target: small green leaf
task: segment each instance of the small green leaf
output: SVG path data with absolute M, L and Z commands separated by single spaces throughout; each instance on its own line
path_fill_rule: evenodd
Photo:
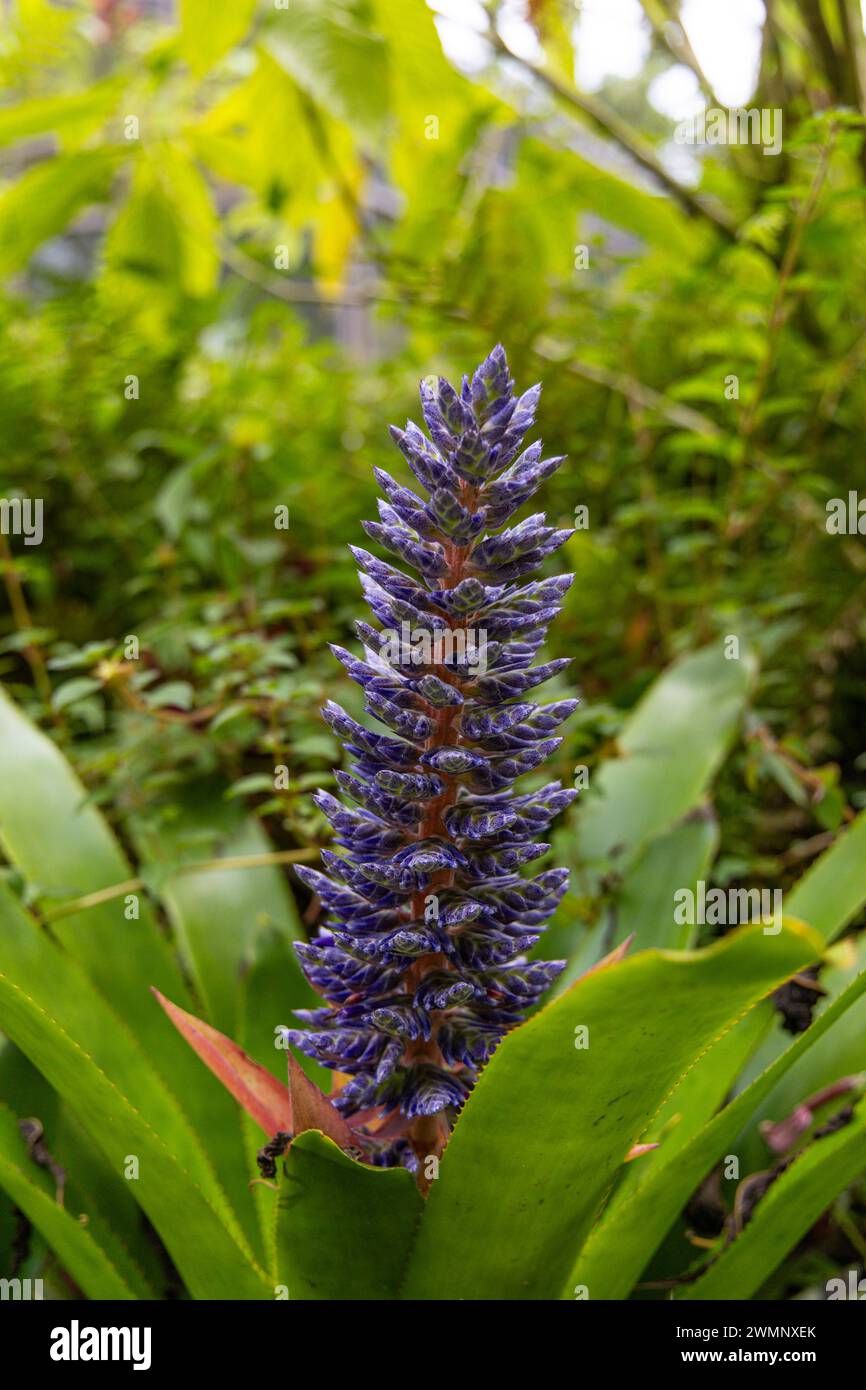
M 101 688 L 101 682 L 97 679 L 89 677 L 78 677 L 66 681 L 56 688 L 52 697 L 52 705 L 55 710 L 61 710 L 92 694 Z
M 144 699 L 150 708 L 176 707 L 188 711 L 192 706 L 194 698 L 194 687 L 187 681 L 172 681 L 160 686 L 145 695 Z
M 250 774 L 239 779 L 230 786 L 224 795 L 228 801 L 254 793 L 273 792 L 274 788 L 274 777 L 266 774 Z
M 244 38 L 251 25 L 256 9 L 256 0 L 233 0 L 229 3 L 214 5 L 211 0 L 180 0 L 181 51 L 196 76 L 203 76 L 232 48 Z

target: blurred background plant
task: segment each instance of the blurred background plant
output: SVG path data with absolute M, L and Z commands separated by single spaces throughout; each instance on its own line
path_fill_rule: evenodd
M 45 499 L 45 543 L 0 536 L 0 565 L 9 602 L 0 630 L 0 674 L 8 691 L 60 746 L 135 856 L 158 828 L 182 824 L 199 793 L 218 810 L 180 837 L 162 875 L 185 854 L 225 849 L 225 807 L 249 807 L 266 833 L 243 848 L 274 863 L 316 859 L 326 828 L 306 793 L 329 782 L 338 751 L 317 712 L 327 694 L 355 700 L 326 643 L 349 640 L 360 602 L 347 545 L 373 510 L 373 465 L 401 471 L 385 426 L 416 412 L 417 378 L 430 370 L 458 376 L 501 339 L 520 387 L 544 380 L 540 424 L 550 450 L 570 456 L 541 501 L 557 526 L 581 517 L 566 559 L 577 575 L 549 654 L 571 656 L 584 704 L 559 753 L 558 776 L 621 763 L 630 713 L 672 662 L 686 661 L 686 704 L 670 704 L 669 756 L 688 717 L 699 734 L 693 786 L 642 790 L 647 820 L 632 846 L 642 853 L 689 814 L 709 828 L 705 862 L 714 882 L 787 887 L 866 803 L 863 714 L 865 553 L 860 536 L 828 533 L 826 504 L 860 485 L 866 339 L 866 41 L 857 0 L 744 0 L 719 7 L 696 0 L 441 0 L 293 0 L 286 2 L 7 0 L 0 49 L 0 413 L 5 429 L 2 495 Z M 621 889 L 618 825 L 594 832 L 578 809 L 556 847 L 579 870 L 559 932 L 587 960 L 613 936 L 609 907 Z M 782 147 L 688 143 L 681 124 L 702 111 L 730 106 L 781 112 Z M 743 676 L 688 665 L 692 651 L 740 641 Z

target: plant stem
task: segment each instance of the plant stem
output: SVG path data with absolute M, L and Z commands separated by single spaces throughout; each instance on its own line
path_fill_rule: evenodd
M 425 1159 L 432 1156 L 438 1158 L 444 1149 L 450 1130 L 442 1112 L 432 1116 L 418 1116 L 409 1124 L 408 1137 L 419 1162 L 418 1185 L 425 1194 L 430 1184 L 424 1173 Z M 457 801 L 459 786 L 457 780 L 442 773 L 445 789 L 429 806 L 416 834 L 419 840 L 435 837 L 447 838 L 443 813 Z M 434 729 L 425 746 L 427 752 L 450 743 L 462 743 L 456 727 L 462 707 L 451 705 L 437 711 Z M 455 588 L 466 576 L 466 569 L 473 542 L 461 547 L 447 540 L 444 548 L 448 567 L 440 582 L 443 588 Z M 438 1020 L 435 1016 L 431 1039 L 409 1044 L 404 1055 L 405 1061 L 412 1062 L 421 1058 L 443 1069 L 445 1065 L 437 1040 Z M 451 968 L 442 954 L 432 954 L 420 957 L 407 974 L 405 990 L 412 996 L 425 976 L 433 971 Z M 427 890 L 413 895 L 411 902 L 411 917 L 423 921 L 426 897 L 441 887 L 451 887 L 455 872 L 443 869 L 431 882 Z M 467 510 L 473 511 L 477 503 L 478 489 L 461 481 L 460 501 Z M 439 666 L 435 673 L 443 680 L 447 680 L 447 671 Z M 448 619 L 451 628 L 461 625 Z

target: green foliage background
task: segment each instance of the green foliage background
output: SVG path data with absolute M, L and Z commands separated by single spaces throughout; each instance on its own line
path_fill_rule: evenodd
M 554 858 L 573 867 L 573 886 L 544 950 L 569 956 L 571 980 L 635 929 L 637 949 L 706 946 L 718 931 L 681 932 L 670 921 L 671 888 L 694 882 L 781 888 L 827 947 L 828 1007 L 856 974 L 866 882 L 859 811 L 866 803 L 863 701 L 866 556 L 860 536 L 829 534 L 826 503 L 862 486 L 866 276 L 864 38 L 856 2 L 768 4 L 752 106 L 781 109 L 785 141 L 777 158 L 747 144 L 694 151 L 694 182 L 672 172 L 673 126 L 647 98 L 650 81 L 677 63 L 693 68 L 710 106 L 719 106 L 678 21 L 675 0 L 645 0 L 652 46 L 641 76 L 589 96 L 574 86 L 574 8 L 564 0 L 529 0 L 511 7 L 535 33 L 533 58 L 510 52 L 496 2 L 482 7 L 484 64 L 468 74 L 449 62 L 423 0 L 303 0 L 142 6 L 15 0 L 0 47 L 0 414 L 4 429 L 2 495 L 45 499 L 44 544 L 0 536 L 7 609 L 0 625 L 0 675 L 13 706 L 0 720 L 7 765 L 0 817 L 10 911 L 26 909 L 119 1008 L 99 961 L 118 929 L 124 888 L 144 895 L 159 950 L 170 940 L 199 1009 L 279 1075 L 265 1022 L 303 997 L 288 942 L 311 926 L 315 908 L 286 865 L 317 860 L 326 827 L 308 798 L 341 756 L 317 711 L 328 694 L 360 710 L 326 643 L 348 640 L 361 603 L 347 544 L 374 510 L 373 465 L 398 469 L 385 425 L 417 413 L 417 379 L 431 370 L 455 378 L 502 340 L 518 385 L 544 380 L 540 425 L 550 451 L 570 456 L 541 501 L 558 526 L 589 509 L 565 556 L 576 577 L 550 655 L 569 655 L 583 700 L 551 775 L 588 767 L 591 790 L 558 833 Z M 793 1296 L 865 1258 L 866 1205 L 857 1148 L 817 1193 L 825 1225 L 791 1229 L 773 1268 L 716 1265 L 712 1297 Z M 11 1027 L 1 1066 L 12 1115 L 38 1113 L 70 1173 L 97 1161 L 32 1051 Z M 11 1181 L 2 1217 L 10 1268 L 48 1269 L 61 1296 L 83 1278 L 58 1232 L 35 1218 Z M 790 1074 L 771 1119 L 837 1077 L 865 1068 L 857 1008 Z M 764 1005 L 759 1027 L 730 1048 L 695 1132 L 787 1042 Z M 685 1167 L 651 1276 L 661 1282 L 699 1265 L 681 1210 L 722 1150 Z M 117 1185 L 115 1221 L 139 1247 L 141 1288 L 172 1286 L 180 1260 L 141 1242 L 129 1196 Z M 811 893 L 794 883 L 832 847 L 845 850 Z M 753 1170 L 768 1166 L 754 1111 L 742 1116 Z M 226 1188 L 243 1187 L 237 1149 L 213 1161 Z M 628 1296 L 656 1246 L 631 1254 L 632 1274 L 607 1296 Z M 312 1140 L 292 1160 L 305 1183 L 323 1162 Z M 33 1223 L 25 1261 L 16 1256 L 16 1202 Z M 49 760 L 31 725 L 42 727 L 81 781 Z M 140 1042 L 152 1008 L 143 977 L 140 1010 L 128 1019 Z M 255 1211 L 235 1194 L 246 1240 L 259 1240 Z M 601 1287 L 603 1234 L 583 1253 Z M 82 830 L 81 799 L 105 813 Z M 215 1290 L 180 1270 L 195 1297 Z M 276 765 L 288 767 L 289 789 L 274 790 Z M 556 1254 L 564 1279 L 578 1246 Z M 254 1135 L 234 1136 L 250 1164 Z M 304 1249 L 304 1213 L 288 1217 Z

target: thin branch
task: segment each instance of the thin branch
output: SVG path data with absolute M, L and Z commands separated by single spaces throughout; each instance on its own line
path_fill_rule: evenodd
M 729 240 L 734 241 L 737 234 L 735 226 L 724 213 L 705 202 L 676 180 L 658 159 L 652 147 L 645 143 L 622 118 L 599 97 L 584 93 L 566 81 L 511 50 L 491 23 L 486 35 L 493 48 L 532 76 L 561 102 L 584 115 L 599 132 L 615 141 L 641 167 L 653 176 L 690 216 L 708 221 Z
M 234 870 L 317 861 L 319 851 L 315 846 L 306 849 L 269 852 L 251 855 L 219 857 L 207 860 L 189 862 L 178 865 L 176 872 L 182 874 L 216 870 Z M 146 887 L 143 877 L 136 877 L 81 896 L 41 913 L 43 922 L 49 923 L 102 904 Z
M 823 147 L 809 192 L 798 208 L 780 267 L 769 318 L 765 349 L 752 395 L 742 417 L 740 432 L 742 447 L 733 477 L 730 500 L 730 518 L 727 530 L 728 538 L 736 536 L 739 530 L 739 519 L 736 515 L 744 476 L 752 456 L 752 439 L 757 423 L 758 413 L 766 392 L 775 363 L 779 337 L 786 318 L 786 298 L 789 285 L 799 260 L 804 233 L 812 219 L 827 175 L 836 137 L 836 127 L 832 126 Z
M 692 71 L 709 103 L 714 106 L 722 105 L 694 50 L 679 11 L 677 0 L 643 0 L 643 8 L 654 31 L 678 62 L 686 66 Z
M 6 534 L 0 531 L 0 567 L 16 629 L 19 633 L 31 630 L 33 626 L 17 567 Z M 23 647 L 22 652 L 32 672 L 36 689 L 47 706 L 51 709 L 52 688 L 42 652 L 35 643 L 29 642 Z
M 672 400 L 631 376 L 573 358 L 564 359 L 550 340 L 540 339 L 534 344 L 534 351 L 543 359 L 556 363 L 562 363 L 569 372 L 621 394 L 634 406 L 659 414 L 681 429 L 704 436 L 717 437 L 723 433 L 720 427 L 706 415 Z

